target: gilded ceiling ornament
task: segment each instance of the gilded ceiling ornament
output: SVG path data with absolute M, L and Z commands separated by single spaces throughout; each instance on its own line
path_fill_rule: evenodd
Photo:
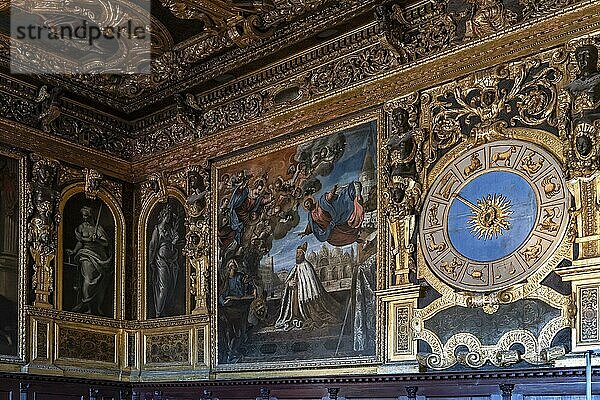
M 10 7 L 11 0 L 0 0 L 0 12 L 8 10 Z
M 71 53 L 63 51 L 69 49 L 79 53 L 82 49 L 81 44 L 76 40 L 60 40 L 62 49 L 52 46 L 46 46 L 32 45 L 32 41 L 16 41 L 11 48 L 11 63 L 16 66 L 21 65 L 25 70 L 37 72 L 54 71 L 67 73 L 73 79 L 87 82 L 91 72 L 100 71 L 114 79 L 114 74 L 105 73 L 114 70 L 121 71 L 125 69 L 127 73 L 138 73 L 139 65 L 149 65 L 151 53 L 144 50 L 142 41 L 130 40 L 120 40 L 117 46 L 106 45 L 106 41 L 97 41 L 93 43 L 93 48 L 86 57 L 75 57 Z M 137 27 L 143 27 L 147 33 L 151 31 L 151 25 L 150 16 L 146 10 L 133 2 L 122 0 L 97 0 L 84 2 L 56 1 L 16 1 L 12 1 L 13 13 L 17 10 L 25 13 L 38 20 L 40 24 L 54 26 L 57 21 L 77 20 L 86 19 L 91 24 L 95 24 L 100 27 L 114 27 L 121 26 L 124 21 L 129 21 Z
M 405 11 L 399 4 L 377 6 L 375 14 L 380 26 L 380 32 L 379 39 L 383 45 L 394 53 L 401 64 L 409 63 L 432 53 L 446 49 L 458 41 L 456 15 L 447 12 L 447 0 L 435 0 L 428 3 L 428 6 L 419 12 L 420 16 L 416 23 L 410 23 L 404 15 Z
M 172 12 L 176 17 L 184 19 L 196 19 L 202 21 L 207 34 L 216 36 L 224 34 L 233 42 L 243 48 L 256 40 L 270 36 L 274 32 L 264 25 L 261 15 L 275 8 L 275 4 L 270 0 L 264 0 L 260 2 L 248 2 L 232 0 L 160 0 L 162 4 Z
M 472 14 L 466 23 L 466 27 L 465 38 L 467 39 L 484 37 L 508 28 L 517 23 L 517 14 L 506 8 L 501 0 L 468 0 L 468 3 L 473 4 Z

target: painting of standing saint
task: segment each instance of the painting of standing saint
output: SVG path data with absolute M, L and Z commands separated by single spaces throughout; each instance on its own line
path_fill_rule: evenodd
M 225 365 L 262 362 L 309 361 L 375 356 L 375 286 L 377 246 L 377 127 L 374 121 L 339 132 L 311 138 L 303 143 L 297 141 L 252 155 L 243 156 L 216 164 L 216 199 L 215 203 L 217 255 L 216 298 L 218 321 L 218 364 Z
M 89 200 L 84 193 L 80 192 L 67 199 L 63 213 L 63 291 L 62 298 L 64 310 L 104 317 L 114 317 L 115 291 L 115 220 L 111 210 L 101 199 Z

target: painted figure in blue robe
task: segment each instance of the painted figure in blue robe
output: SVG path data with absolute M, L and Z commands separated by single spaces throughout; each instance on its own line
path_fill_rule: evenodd
M 306 229 L 299 235 L 303 237 L 312 233 L 319 241 L 328 243 L 334 246 L 344 246 L 361 241 L 359 238 L 361 231 L 361 227 L 364 220 L 364 210 L 361 196 L 362 186 L 358 181 L 354 181 L 346 186 L 339 189 L 336 184 L 331 191 L 324 194 L 319 198 L 318 202 L 314 202 L 313 198 L 307 198 L 304 202 L 304 206 L 308 213 L 308 223 Z
M 235 188 L 228 205 L 230 216 L 230 227 L 234 233 L 235 240 L 239 246 L 242 241 L 246 226 L 252 221 L 257 219 L 263 211 L 264 207 L 272 201 L 272 196 L 266 189 L 265 179 L 259 178 L 252 184 L 251 189 L 248 185 L 249 176 L 244 176 L 241 183 Z

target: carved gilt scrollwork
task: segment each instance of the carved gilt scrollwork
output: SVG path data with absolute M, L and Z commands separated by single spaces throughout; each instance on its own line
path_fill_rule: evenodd
M 203 23 L 205 30 L 209 35 L 216 36 L 223 35 L 239 46 L 244 47 L 256 40 L 268 37 L 274 32 L 264 24 L 262 15 L 276 7 L 272 1 L 250 2 L 225 1 L 221 2 L 211 2 L 200 0 L 161 0 L 162 4 L 170 10 L 176 17 L 184 19 L 198 19 Z
M 381 33 L 379 37 L 383 45 L 394 53 L 399 62 L 403 64 L 411 62 L 436 52 L 448 49 L 459 40 L 457 33 L 457 23 L 454 14 L 447 12 L 447 0 L 434 0 L 421 12 L 421 16 L 414 21 L 404 16 L 407 11 L 397 4 L 377 6 L 375 15 L 379 23 Z
M 157 196 L 159 202 L 166 202 L 168 198 L 167 182 L 167 178 L 163 172 L 157 172 L 159 173 L 154 173 L 149 176 L 147 181 L 142 184 L 141 189 L 142 204 L 145 204 L 149 198 L 153 196 Z
M 194 270 L 191 275 L 191 294 L 195 296 L 196 302 L 193 314 L 207 313 L 209 301 L 208 297 L 210 280 L 209 265 L 210 257 L 210 171 L 207 166 L 192 166 L 187 169 L 187 192 L 188 196 L 186 201 L 187 223 L 186 245 L 184 251 L 188 257 Z
M 431 126 L 432 134 L 428 142 L 429 160 L 435 160 L 439 151 L 448 148 L 467 138 L 476 145 L 502 137 L 505 127 L 523 126 L 532 127 L 545 125 L 551 127 L 557 127 L 555 109 L 558 97 L 556 87 L 562 76 L 560 71 L 541 58 L 534 58 L 526 61 L 502 65 L 490 70 L 482 71 L 428 93 L 424 100 L 431 110 Z
M 508 28 L 517 23 L 517 14 L 505 6 L 502 0 L 468 0 L 467 2 L 472 4 L 471 16 L 466 20 L 466 26 L 465 39 L 486 37 L 492 34 Z
M 57 187 L 60 164 L 56 161 L 32 154 L 31 159 L 33 163 L 31 180 L 28 186 L 29 206 L 28 239 L 29 249 L 33 262 L 32 288 L 35 293 L 34 306 L 45 308 L 51 308 L 50 295 L 53 290 L 54 278 L 53 262 L 56 256 L 57 240 L 56 234 L 59 221 L 58 206 L 59 196 Z
M 83 170 L 84 178 L 84 191 L 87 198 L 92 200 L 96 198 L 102 181 L 103 175 L 96 170 L 86 168 Z

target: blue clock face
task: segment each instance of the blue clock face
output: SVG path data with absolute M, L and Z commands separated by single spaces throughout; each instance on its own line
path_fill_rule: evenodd
M 511 254 L 521 246 L 533 230 L 537 214 L 538 204 L 535 194 L 530 184 L 522 177 L 516 173 L 504 171 L 496 171 L 478 176 L 469 182 L 455 194 L 448 213 L 448 232 L 451 244 L 457 251 L 471 260 L 486 262 L 498 260 Z
M 548 261 L 560 244 L 567 230 L 569 197 L 560 165 L 548 151 L 536 144 L 514 140 L 502 140 L 476 147 L 457 157 L 449 155 L 444 167 L 435 169 L 435 177 L 429 188 L 420 221 L 419 243 L 426 263 L 438 279 L 455 288 L 470 291 L 487 292 L 500 289 L 522 282 Z

